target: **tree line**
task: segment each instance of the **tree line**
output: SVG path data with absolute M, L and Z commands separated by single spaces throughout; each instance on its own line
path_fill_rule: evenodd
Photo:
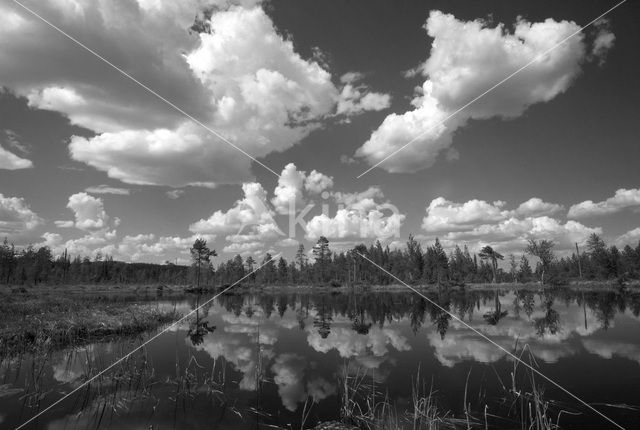
M 185 284 L 189 282 L 190 267 L 168 263 L 162 264 L 138 263 L 129 263 L 113 260 L 112 256 L 104 256 L 98 252 L 93 259 L 77 255 L 73 258 L 65 251 L 61 255 L 54 257 L 49 247 L 45 246 L 36 249 L 32 246 L 28 246 L 24 249 L 18 250 L 5 238 L 0 248 L 0 284 L 14 285 L 67 284 L 97 284 L 101 283 L 116 284 L 149 284 L 153 283 L 172 284 Z
M 574 280 L 610 280 L 622 282 L 626 280 L 640 279 L 640 242 L 634 247 L 627 245 L 620 249 L 614 245 L 608 246 L 598 234 L 591 234 L 582 252 L 578 247 L 570 256 L 558 257 L 554 251 L 554 242 L 547 240 L 531 240 L 521 253 L 504 256 L 490 246 L 485 246 L 477 253 L 471 253 L 466 246 L 456 246 L 447 253 L 438 239 L 424 247 L 411 235 L 403 248 L 391 249 L 377 241 L 369 246 L 362 243 L 347 251 L 333 252 L 327 238 L 321 236 L 311 250 L 312 262 L 303 244 L 300 244 L 293 258 L 289 261 L 282 257 L 275 258 L 268 252 L 261 261 L 239 255 L 215 265 L 213 260 L 217 255 L 215 250 L 211 250 L 204 239 L 197 239 L 190 249 L 192 265 L 137 263 L 126 263 L 98 253 L 93 258 L 77 256 L 71 257 L 66 251 L 55 258 L 48 247 L 16 249 L 6 238 L 0 247 L 0 283 L 15 285 L 94 283 L 148 284 L 155 283 L 212 286 L 229 285 L 243 278 L 242 284 L 267 285 L 385 285 L 397 283 L 393 276 L 413 285 L 420 284 L 460 285 L 472 283 L 515 283 L 539 282 L 558 285 Z
M 309 261 L 304 245 L 300 244 L 294 258 L 290 262 L 282 257 L 275 259 L 267 253 L 259 264 L 250 256 L 245 259 L 238 255 L 214 268 L 212 264 L 207 267 L 213 283 L 223 285 L 233 283 L 245 276 L 244 283 L 263 284 L 314 284 L 338 286 L 343 285 L 385 285 L 399 282 L 393 276 L 409 284 L 462 285 L 472 283 L 519 283 L 536 282 L 559 285 L 575 280 L 607 280 L 622 281 L 640 278 L 640 242 L 634 247 L 627 245 L 621 250 L 615 246 L 607 246 L 599 235 L 591 234 L 582 253 L 576 245 L 576 253 L 558 258 L 554 250 L 555 244 L 549 240 L 530 240 L 520 255 L 511 254 L 506 258 L 490 246 L 485 246 L 477 253 L 471 253 L 466 245 L 462 247 L 456 245 L 448 254 L 438 239 L 424 249 L 414 237 L 410 236 L 404 248 L 391 249 L 377 241 L 368 247 L 362 243 L 349 251 L 332 252 L 326 237 L 320 237 L 312 249 L 313 262 Z

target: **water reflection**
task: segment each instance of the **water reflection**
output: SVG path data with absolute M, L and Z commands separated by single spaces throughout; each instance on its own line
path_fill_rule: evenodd
M 402 293 L 222 295 L 215 303 L 197 311 L 194 318 L 171 334 L 165 335 L 132 362 L 109 377 L 82 402 L 68 405 L 45 417 L 54 429 L 67 425 L 100 427 L 100 409 L 108 405 L 118 412 L 109 418 L 109 425 L 123 428 L 161 424 L 179 427 L 215 422 L 218 428 L 258 428 L 263 425 L 301 425 L 303 404 L 313 404 L 312 422 L 339 418 L 340 374 L 368 374 L 379 390 L 405 403 L 411 397 L 411 381 L 419 370 L 440 392 L 442 404 L 455 413 L 462 407 L 460 399 L 464 389 L 483 394 L 483 401 L 497 403 L 502 378 L 508 378 L 513 366 L 502 352 L 450 316 L 449 311 L 507 349 L 526 344 L 542 368 L 560 382 L 572 387 L 576 394 L 592 402 L 640 404 L 640 317 L 640 293 L 517 290 L 513 291 L 440 291 L 428 296 L 448 312 L 415 295 Z M 15 426 L 28 415 L 74 387 L 143 340 L 141 339 L 90 345 L 40 356 L 5 359 L 0 367 L 0 397 L 1 425 Z M 204 298 L 194 297 L 177 305 L 185 311 L 197 308 Z M 584 378 L 584 374 L 600 374 L 625 382 L 604 384 L 597 378 Z M 640 426 L 637 414 L 622 411 L 624 421 Z M 486 376 L 486 365 L 491 365 L 490 376 Z M 589 419 L 589 414 L 571 420 Z M 562 395 L 549 389 L 550 395 Z

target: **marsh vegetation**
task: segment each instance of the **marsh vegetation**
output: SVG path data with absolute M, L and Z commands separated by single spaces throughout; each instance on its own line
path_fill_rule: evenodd
M 408 293 L 298 293 L 254 295 L 231 291 L 89 384 L 32 423 L 31 428 L 135 428 L 200 427 L 252 429 L 265 428 L 309 429 L 328 421 L 359 429 L 535 428 L 602 428 L 605 424 L 588 409 L 482 339 L 428 301 Z M 527 289 L 494 291 L 442 290 L 426 296 L 474 327 L 630 429 L 639 424 L 640 346 L 636 334 L 640 324 L 640 295 L 634 292 Z M 205 302 L 206 296 L 148 296 L 145 302 L 133 295 L 109 294 L 102 296 L 60 294 L 43 313 L 52 322 L 54 313 L 86 315 L 82 309 L 101 309 L 96 318 L 108 315 L 131 327 L 125 315 L 146 308 L 155 322 L 120 331 L 71 336 L 62 343 L 40 334 L 28 349 L 3 349 L 0 370 L 0 404 L 2 427 L 15 427 L 145 341 L 163 323 L 157 315 L 183 315 Z M 12 320 L 22 318 L 26 325 L 38 320 L 34 298 L 26 294 L 22 305 L 14 292 Z

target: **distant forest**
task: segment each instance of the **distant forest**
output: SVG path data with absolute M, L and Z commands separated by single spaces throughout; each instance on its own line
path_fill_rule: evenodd
M 5 239 L 0 248 L 0 283 L 11 285 L 70 284 L 174 284 L 205 286 L 222 286 L 231 284 L 244 277 L 243 284 L 264 285 L 323 285 L 336 287 L 343 285 L 386 285 L 398 282 L 362 256 L 364 256 L 405 282 L 412 284 L 462 285 L 472 283 L 514 283 L 539 282 L 554 285 L 562 285 L 574 280 L 598 280 L 622 283 L 628 280 L 640 279 L 640 242 L 634 247 L 627 245 L 621 250 L 615 246 L 609 246 L 595 233 L 588 238 L 584 251 L 577 248 L 572 255 L 559 258 L 554 254 L 554 243 L 547 240 L 531 240 L 521 254 L 503 256 L 488 245 L 476 253 L 470 253 L 467 247 L 455 246 L 448 255 L 438 240 L 424 249 L 411 235 L 402 249 L 391 249 L 378 241 L 368 247 L 362 243 L 349 251 L 331 252 L 329 240 L 322 236 L 312 248 L 313 262 L 309 260 L 305 247 L 300 244 L 293 260 L 289 261 L 281 257 L 274 260 L 269 253 L 259 263 L 250 256 L 244 258 L 240 255 L 214 266 L 215 251 L 208 248 L 206 241 L 198 239 L 190 249 L 193 265 L 125 263 L 99 253 L 93 258 L 67 255 L 67 251 L 56 257 L 48 247 L 17 249 Z

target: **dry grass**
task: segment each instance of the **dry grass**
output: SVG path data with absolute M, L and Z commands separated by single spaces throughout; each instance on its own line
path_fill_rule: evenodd
M 120 336 L 133 335 L 153 329 L 178 319 L 180 315 L 173 309 L 163 309 L 151 303 L 134 303 L 117 299 L 111 299 L 100 296 L 85 297 L 81 296 L 49 295 L 39 296 L 31 292 L 17 292 L 10 295 L 0 295 L 0 349 L 2 356 L 11 355 L 38 350 L 78 345 Z

